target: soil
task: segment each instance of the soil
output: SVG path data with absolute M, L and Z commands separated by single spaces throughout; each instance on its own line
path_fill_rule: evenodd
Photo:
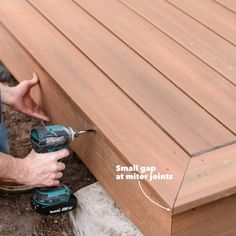
M 69 217 L 69 213 L 65 213 L 51 216 L 44 216 L 37 213 L 32 210 L 30 204 L 30 199 L 31 193 L 4 193 L 0 192 L 0 236 L 31 236 L 29 235 L 38 236 L 72 236 L 73 235 L 72 225 Z M 15 111 L 8 107 L 4 107 L 3 116 L 5 126 L 8 128 L 10 150 L 10 154 L 18 158 L 24 158 L 30 152 L 31 148 L 29 137 L 30 132 L 33 127 L 37 127 L 41 125 L 40 121 L 26 116 L 20 113 Z M 74 192 L 96 181 L 94 176 L 89 171 L 75 153 L 72 153 L 66 164 L 66 168 L 62 182 L 69 186 Z M 12 78 L 6 83 L 10 86 L 14 86 L 18 83 Z

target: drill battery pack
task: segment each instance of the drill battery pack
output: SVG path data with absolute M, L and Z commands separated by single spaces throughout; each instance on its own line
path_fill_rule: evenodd
M 73 195 L 75 194 L 71 194 L 67 201 L 65 202 L 59 202 L 54 205 L 45 205 L 36 201 L 32 198 L 31 199 L 31 207 L 37 212 L 41 214 L 48 215 L 50 215 L 65 212 L 70 211 L 76 208 L 77 206 L 77 198 Z
M 31 205 L 34 210 L 39 213 L 48 215 L 65 212 L 70 211 L 76 208 L 77 204 L 77 199 L 74 195 L 69 187 L 65 185 L 61 185 L 61 186 L 54 187 L 38 188 L 34 189 L 33 192 L 31 199 Z

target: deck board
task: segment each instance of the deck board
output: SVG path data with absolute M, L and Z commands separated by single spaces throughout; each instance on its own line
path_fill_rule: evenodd
M 105 73 L 108 75 L 111 80 L 149 115 L 152 120 L 166 132 L 188 153 L 192 154 L 227 143 L 231 141 L 235 141 L 235 136 L 228 131 L 219 123 L 171 83 L 162 75 L 136 54 L 129 48 L 71 1 L 61 0 L 56 12 L 54 9 L 57 4 L 57 0 L 53 0 L 46 2 L 39 0 L 29 0 L 33 5 L 56 27 Z M 65 19 L 70 17 L 72 21 L 65 21 Z M 96 38 L 96 43 L 94 43 L 94 38 Z M 68 9 L 66 12 L 62 9 Z
M 208 29 L 167 2 L 160 0 L 151 0 L 147 2 L 142 0 L 138 0 L 134 1 L 130 0 L 120 0 L 128 5 L 132 9 L 137 12 L 154 25 L 170 37 L 214 69 L 230 80 L 236 85 L 236 51 L 235 46 L 220 37 Z M 213 11 L 215 9 L 207 8 L 209 12 Z
M 217 2 L 229 10 L 235 13 L 236 13 L 236 4 L 235 0 L 215 0 L 213 1 Z
M 192 17 L 198 21 L 202 24 L 209 28 L 223 38 L 227 39 L 229 41 L 236 46 L 236 15 L 217 3 L 210 0 L 200 0 L 196 1 L 184 0 L 167 0 L 167 2 L 171 3 L 183 11 L 191 17 Z

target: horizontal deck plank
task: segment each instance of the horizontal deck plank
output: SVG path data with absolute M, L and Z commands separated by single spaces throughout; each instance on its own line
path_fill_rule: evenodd
M 219 35 L 224 38 L 228 40 L 235 45 L 236 45 L 236 15 L 217 3 L 212 1 L 213 0 L 200 0 L 196 1 L 184 0 L 166 0 L 171 3 L 183 11 L 190 16 L 194 18 L 203 24 L 211 29 Z
M 193 154 L 203 150 L 209 149 L 229 142 L 235 140 L 235 136 L 232 134 L 213 118 L 171 83 L 163 76 L 112 34 L 71 1 L 61 0 L 58 7 L 58 0 L 52 0 L 48 2 L 39 0 L 29 0 L 42 14 L 85 54 L 90 59 L 110 77 L 112 81 L 148 114 L 153 121 L 157 124 L 190 154 Z M 69 21 L 64 21 L 68 18 L 72 19 Z M 67 8 L 67 12 L 62 10 Z M 57 11 L 54 10 L 57 6 Z
M 147 2 L 142 0 L 138 0 L 134 1 L 130 0 L 120 0 L 124 3 L 137 12 L 154 25 L 191 52 L 210 66 L 236 84 L 236 50 L 235 46 L 220 37 L 196 21 L 168 3 L 162 0 L 151 0 Z M 208 11 L 212 10 L 210 7 Z
M 90 14 L 122 40 L 164 75 L 172 82 L 222 123 L 236 134 L 236 108 L 236 87 L 226 80 L 220 75 L 213 70 L 182 47 L 139 16 L 117 1 L 101 0 L 98 2 L 94 0 L 75 0 L 75 2 L 85 9 Z
M 217 2 L 226 8 L 230 10 L 235 13 L 236 13 L 236 4 L 235 0 L 213 0 Z
M 173 181 L 158 181 L 146 182 L 156 193 L 161 201 L 171 207 L 173 204 L 186 167 L 189 160 L 189 156 L 159 128 L 122 92 L 99 70 L 80 52 L 53 27 L 29 4 L 25 1 L 21 0 L 16 0 L 12 1 L 2 0 L 0 3 L 0 20 L 17 39 L 31 54 L 59 85 L 72 101 L 74 101 L 92 122 L 96 125 L 96 129 L 103 133 L 109 142 L 111 146 L 115 147 L 120 152 L 124 162 L 128 165 L 137 164 L 141 166 L 156 166 L 160 172 L 171 172 L 175 177 Z M 17 16 L 17 21 L 12 16 L 13 15 Z

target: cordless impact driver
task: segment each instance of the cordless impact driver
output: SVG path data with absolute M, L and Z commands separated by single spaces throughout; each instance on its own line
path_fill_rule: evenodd
M 39 213 L 49 215 L 69 211 L 75 209 L 77 205 L 77 200 L 68 186 L 62 184 L 62 185 L 55 187 L 48 187 L 38 188 L 34 189 L 31 199 L 31 205 L 34 210 Z M 94 132 L 94 130 L 75 131 L 72 128 L 60 125 L 49 125 L 40 127 L 31 131 L 31 142 L 34 150 L 38 153 L 43 153 L 54 152 L 68 147 L 74 138 L 78 137 L 82 134 L 89 132 Z

